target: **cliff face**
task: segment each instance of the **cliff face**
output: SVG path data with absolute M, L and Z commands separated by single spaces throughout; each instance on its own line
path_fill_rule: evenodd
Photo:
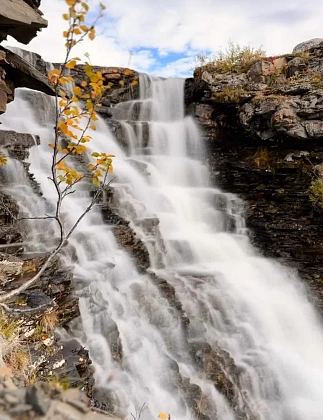
M 281 57 L 265 58 L 252 64 L 248 70 L 221 74 L 212 71 L 212 65 L 196 69 L 194 83 L 190 80 L 190 89 L 186 88 L 186 103 L 195 102 L 188 107 L 202 126 L 208 150 L 208 161 L 214 181 L 225 190 L 236 193 L 246 200 L 246 213 L 247 223 L 253 243 L 259 247 L 266 256 L 277 258 L 298 270 L 312 291 L 317 305 L 323 310 L 323 213 L 310 200 L 310 183 L 318 176 L 323 160 L 323 44 L 321 39 L 314 42 L 301 44 L 295 52 Z
M 45 74 L 32 66 L 21 57 L 13 52 L 5 48 L 0 46 L 0 114 L 5 112 L 7 103 L 13 100 L 14 96 L 14 89 L 17 87 L 25 87 L 41 91 L 49 94 L 53 93 Z M 47 27 L 47 21 L 41 17 L 42 14 L 38 8 L 40 4 L 40 0 L 2 0 L 0 3 L 0 43 L 10 35 L 21 43 L 28 44 L 37 34 L 40 29 Z

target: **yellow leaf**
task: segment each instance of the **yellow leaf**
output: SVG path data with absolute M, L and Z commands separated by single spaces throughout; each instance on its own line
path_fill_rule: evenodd
M 125 83 L 124 80 L 120 80 L 119 83 L 121 86 L 124 86 Z
M 79 88 L 81 87 L 75 86 L 73 89 L 73 93 L 78 96 L 80 96 L 82 93 L 81 89 Z
M 69 31 L 63 31 L 63 37 L 67 38 L 69 35 Z
M 110 165 L 108 171 L 108 172 L 113 173 L 113 167 L 114 166 Z
M 129 69 L 126 69 L 124 72 L 125 75 L 128 76 L 133 74 L 133 70 Z
M 88 35 L 88 36 L 90 40 L 94 40 L 95 36 L 95 30 L 93 29 L 91 29 Z
M 59 89 L 58 94 L 60 96 L 64 98 L 66 97 L 66 93 L 63 89 Z
M 158 415 L 158 419 L 159 418 L 163 420 L 169 419 L 170 418 L 169 414 L 165 413 L 166 412 L 162 412 Z
M 89 128 L 93 129 L 91 130 L 96 130 L 96 126 L 95 125 L 90 125 Z
M 57 169 L 62 170 L 65 168 L 66 164 L 64 161 L 62 161 L 57 164 Z
M 87 3 L 86 2 L 82 2 L 81 4 L 83 8 L 87 11 L 89 10 L 89 7 Z
M 86 81 L 82 81 L 81 84 L 82 87 L 86 87 L 87 86 L 87 82 Z
M 69 15 L 65 13 L 62 15 L 64 20 L 69 20 Z
M 55 148 L 55 145 L 52 143 L 47 145 L 49 146 L 49 147 L 53 149 Z
M 65 68 L 74 69 L 77 62 L 75 61 L 77 60 L 72 60 L 65 65 L 67 67 Z
M 134 86 L 138 85 L 138 81 L 136 80 L 134 80 L 130 83 Z
M 58 69 L 54 69 L 52 70 L 48 73 L 48 75 L 49 77 L 54 76 L 58 76 L 60 75 L 60 71 Z
M 80 25 L 80 28 L 85 32 L 87 32 L 89 30 L 88 26 L 84 25 Z

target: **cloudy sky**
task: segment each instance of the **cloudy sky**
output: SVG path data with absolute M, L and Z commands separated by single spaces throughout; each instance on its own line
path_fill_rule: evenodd
M 89 51 L 92 64 L 103 65 L 130 67 L 142 71 L 162 76 L 187 76 L 192 74 L 197 54 L 202 53 L 210 54 L 226 47 L 229 40 L 240 44 L 263 48 L 270 56 L 291 51 L 295 45 L 305 40 L 317 37 L 323 38 L 323 0 L 302 1 L 290 0 L 101 0 L 107 7 L 106 12 L 97 29 L 98 35 L 94 41 L 86 41 L 75 54 L 80 55 Z M 48 28 L 43 30 L 28 46 L 24 46 L 9 37 L 7 45 L 19 46 L 37 52 L 47 61 L 57 62 L 62 60 L 64 50 L 62 34 L 66 24 L 60 16 L 66 11 L 65 0 L 42 0 L 41 9 L 49 23 Z M 90 3 L 97 4 L 97 0 L 90 0 Z

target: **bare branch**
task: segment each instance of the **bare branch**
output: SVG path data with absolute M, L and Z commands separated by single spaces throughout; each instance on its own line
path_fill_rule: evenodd
M 31 315 L 33 315 L 44 312 L 50 309 L 53 309 L 56 305 L 55 301 L 51 299 L 51 301 L 44 304 L 40 305 L 35 308 L 12 308 L 7 305 L 3 303 L 0 303 L 0 307 L 4 310 L 5 313 L 10 314 Z

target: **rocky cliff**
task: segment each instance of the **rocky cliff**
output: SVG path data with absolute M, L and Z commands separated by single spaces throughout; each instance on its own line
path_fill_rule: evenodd
M 316 304 L 323 309 L 323 217 L 322 210 L 310 201 L 310 184 L 319 177 L 323 156 L 323 39 L 315 39 L 297 46 L 292 53 L 277 57 L 267 57 L 252 63 L 248 68 L 236 68 L 229 72 L 219 73 L 211 63 L 195 70 L 194 80 L 188 79 L 186 86 L 186 102 L 189 112 L 193 113 L 203 129 L 208 151 L 208 160 L 215 182 L 226 190 L 238 194 L 246 200 L 247 225 L 253 241 L 267 256 L 277 258 L 298 269 L 312 291 Z
M 13 100 L 15 87 L 26 87 L 32 89 L 39 90 L 48 94 L 53 94 L 52 89 L 49 84 L 45 73 L 38 70 L 17 54 L 1 46 L 0 47 L 0 114 L 5 112 L 7 103 Z M 47 21 L 41 17 L 42 14 L 38 8 L 40 4 L 40 0 L 2 0 L 0 4 L 0 43 L 10 35 L 22 43 L 27 44 L 35 37 L 40 29 L 47 27 Z

